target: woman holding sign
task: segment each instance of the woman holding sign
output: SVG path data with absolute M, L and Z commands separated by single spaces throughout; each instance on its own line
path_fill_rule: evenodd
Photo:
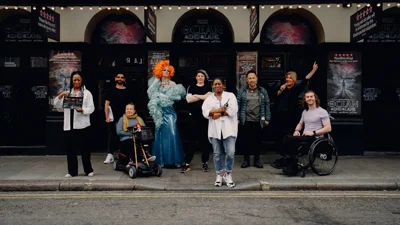
M 81 153 L 83 166 L 85 174 L 90 177 L 94 176 L 93 169 L 91 165 L 90 156 L 91 152 L 89 146 L 86 146 L 87 141 L 88 129 L 87 129 L 90 125 L 90 114 L 93 113 L 94 109 L 93 97 L 90 91 L 87 90 L 83 84 L 82 73 L 78 71 L 71 73 L 70 91 L 65 91 L 61 93 L 54 99 L 54 107 L 64 107 L 64 121 L 65 143 L 68 167 L 68 173 L 64 176 L 68 178 L 78 175 L 78 163 L 77 156 L 79 151 Z

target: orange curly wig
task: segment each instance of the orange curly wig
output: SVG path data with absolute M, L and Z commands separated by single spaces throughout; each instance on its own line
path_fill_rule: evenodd
M 153 73 L 156 78 L 161 79 L 163 70 L 166 67 L 168 67 L 169 71 L 169 77 L 170 79 L 173 75 L 174 76 L 175 71 L 173 66 L 169 65 L 170 61 L 168 60 L 161 60 L 156 64 L 154 68 Z

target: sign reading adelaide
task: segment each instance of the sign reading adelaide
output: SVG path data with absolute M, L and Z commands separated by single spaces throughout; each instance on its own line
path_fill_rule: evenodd
M 371 6 L 366 6 L 361 9 L 351 16 L 350 21 L 350 33 L 351 37 L 350 38 L 352 42 L 356 42 L 367 37 L 372 34 L 380 30 L 380 26 L 382 14 L 382 5 L 378 6 L 372 3 Z
M 207 14 L 193 15 L 185 18 L 179 23 L 175 29 L 174 40 L 173 38 L 174 43 L 232 43 L 233 41 L 232 34 L 228 24 L 217 16 L 210 13 L 205 13 Z

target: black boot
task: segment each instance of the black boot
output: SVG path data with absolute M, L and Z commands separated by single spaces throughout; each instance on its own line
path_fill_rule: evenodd
M 255 160 L 254 161 L 254 166 L 257 168 L 263 168 L 263 164 L 259 162 L 261 161 L 257 160 L 259 159 Z
M 249 160 L 244 160 L 244 161 L 241 166 L 241 168 L 247 168 L 251 165 L 250 164 Z

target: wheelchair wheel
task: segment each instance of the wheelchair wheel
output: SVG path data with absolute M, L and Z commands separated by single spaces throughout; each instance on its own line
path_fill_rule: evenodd
M 308 151 L 309 147 L 307 146 L 300 146 L 298 149 L 298 164 L 301 168 L 306 169 L 308 169 L 310 167 L 311 163 L 308 155 Z
M 133 179 L 136 178 L 137 172 L 135 167 L 133 166 L 131 166 L 128 171 L 128 173 L 129 177 Z
M 113 163 L 113 168 L 116 172 L 117 171 L 119 170 L 119 166 L 118 163 L 119 165 L 119 160 L 117 159 L 115 159 Z
M 157 164 L 157 165 L 154 166 L 153 171 L 156 176 L 161 176 L 163 171 L 162 172 L 162 167 L 161 166 Z
M 329 138 L 322 138 L 315 141 L 310 148 L 309 153 L 309 160 L 311 165 L 311 169 L 317 174 L 321 176 L 329 175 L 335 169 L 338 159 L 338 151 L 336 146 L 333 140 Z

